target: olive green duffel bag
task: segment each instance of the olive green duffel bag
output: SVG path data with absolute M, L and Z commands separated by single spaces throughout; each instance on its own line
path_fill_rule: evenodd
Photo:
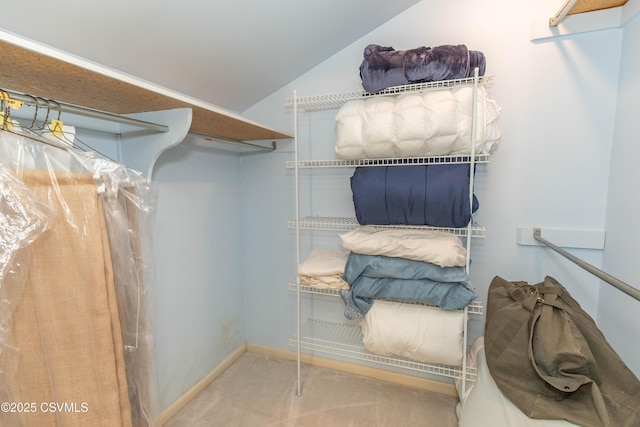
M 525 282 L 510 282 L 499 277 L 493 279 L 489 288 L 485 334 L 485 349 L 487 365 L 491 374 L 502 393 L 530 418 L 541 419 L 562 419 L 586 427 L 640 427 L 640 382 L 608 343 L 592 319 L 556 280 L 547 276 L 542 284 L 530 285 Z

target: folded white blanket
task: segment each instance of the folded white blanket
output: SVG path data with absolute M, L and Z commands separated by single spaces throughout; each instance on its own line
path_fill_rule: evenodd
M 464 311 L 450 311 L 425 306 L 390 302 L 382 300 L 375 300 L 371 308 L 367 313 L 361 323 L 364 347 L 372 353 L 385 356 L 398 356 L 421 362 L 458 366 L 462 365 L 463 343 Z
M 339 235 L 344 248 L 352 252 L 367 255 L 381 255 L 404 258 L 432 263 L 442 267 L 466 266 L 466 250 L 459 237 L 429 230 L 392 228 L 388 229 L 378 228 L 371 226 L 361 226 L 353 230 Z
M 351 160 L 379 158 L 420 157 L 446 155 L 469 154 L 471 150 L 473 87 L 458 87 L 440 90 L 405 94 L 395 97 L 373 97 L 362 100 L 349 101 L 340 108 L 336 116 L 336 141 L 335 150 L 339 158 Z M 476 107 L 477 126 L 476 130 L 475 153 L 490 153 L 502 135 L 496 124 L 500 109 L 494 100 L 488 99 L 485 88 L 479 86 Z
M 306 259 L 299 265 L 298 272 L 301 283 L 311 286 L 323 289 L 349 289 L 348 283 L 342 279 L 349 252 L 344 250 L 319 249 L 317 248 L 312 250 Z

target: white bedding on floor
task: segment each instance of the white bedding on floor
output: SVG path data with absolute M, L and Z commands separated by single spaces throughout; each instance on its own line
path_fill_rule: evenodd
M 321 289 L 349 289 L 348 283 L 342 279 L 349 252 L 345 250 L 336 250 L 316 248 L 312 250 L 305 260 L 299 265 L 298 272 L 301 283 Z
M 440 233 L 427 230 L 407 229 L 383 229 L 370 226 L 362 226 L 340 235 L 341 242 L 344 248 L 352 252 L 367 255 L 382 255 L 392 257 L 398 257 L 427 262 L 443 267 L 466 266 L 466 250 L 458 236 Z
M 341 107 L 336 115 L 336 141 L 335 150 L 339 158 L 351 160 L 381 158 L 418 157 L 444 155 L 467 154 L 471 151 L 473 92 L 473 87 L 459 87 L 449 89 L 405 94 L 395 97 L 375 97 L 347 102 Z M 475 153 L 489 153 L 500 140 L 501 133 L 497 126 L 497 120 L 500 109 L 496 103 L 488 98 L 484 87 L 479 87 L 476 105 L 477 124 L 475 146 Z
M 420 362 L 458 366 L 462 364 L 464 315 L 463 311 L 450 311 L 437 308 L 413 304 L 398 303 L 380 300 L 375 300 L 371 308 L 367 313 L 361 323 L 364 347 L 372 353 L 384 356 L 398 356 Z
M 456 409 L 460 427 L 579 427 L 572 423 L 562 420 L 542 420 L 529 418 L 502 394 L 490 374 L 485 358 L 483 337 L 479 337 L 473 343 L 467 359 L 468 365 L 477 367 L 478 375 L 478 382 L 466 382 L 466 393 L 462 397 L 461 390 L 461 382 L 456 380 L 456 386 L 461 400 Z

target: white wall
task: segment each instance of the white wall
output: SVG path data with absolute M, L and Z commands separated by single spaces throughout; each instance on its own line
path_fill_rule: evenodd
M 624 29 L 614 139 L 611 159 L 606 221 L 607 239 L 603 266 L 604 270 L 635 287 L 640 287 L 640 272 L 637 267 L 637 261 L 640 257 L 640 250 L 637 242 L 640 237 L 637 225 L 640 200 L 636 186 L 640 183 L 640 171 L 635 160 L 640 158 L 640 146 L 638 138 L 638 113 L 640 109 L 640 80 L 637 73 L 640 62 L 637 53 L 640 48 L 640 19 L 637 15 Z M 640 302 L 632 299 L 625 294 L 603 283 L 600 290 L 600 297 L 597 316 L 600 327 L 608 340 L 636 374 L 640 377 L 640 317 L 638 313 L 640 309 Z
M 203 150 L 184 143 L 161 155 L 156 165 L 153 179 L 158 185 L 158 204 L 154 232 L 154 249 L 156 276 L 156 358 L 161 408 L 165 409 L 245 342 L 244 301 L 242 274 L 244 262 L 241 215 L 241 164 L 238 155 Z
M 596 31 L 537 42 L 529 41 L 529 31 L 532 21 L 548 20 L 561 6 L 555 1 L 492 0 L 473 2 L 436 0 L 423 1 L 338 53 L 242 114 L 280 129 L 292 131 L 292 116 L 282 103 L 296 89 L 301 96 L 361 89 L 358 71 L 364 47 L 371 42 L 400 49 L 463 43 L 471 49 L 483 51 L 487 59 L 487 73 L 497 76 L 488 94 L 503 108 L 499 122 L 504 136 L 489 165 L 478 169 L 476 192 L 481 204 L 476 219 L 487 228 L 487 238 L 474 240 L 471 279 L 483 301 L 493 276 L 538 283 L 548 274 L 558 279 L 593 317 L 597 320 L 601 289 L 597 279 L 548 249 L 516 245 L 516 229 L 520 226 L 603 230 L 605 226 L 610 159 L 614 129 L 622 35 L 622 29 Z M 264 204 L 272 204 L 259 219 L 250 214 L 245 217 L 245 228 L 256 230 L 262 225 L 273 241 L 246 234 L 245 246 L 268 256 L 267 261 L 246 265 L 247 307 L 261 310 L 247 310 L 247 339 L 267 345 L 283 346 L 294 327 L 293 297 L 283 290 L 286 284 L 281 281 L 295 277 L 295 264 L 291 260 L 293 237 L 283 226 L 294 213 L 290 184 L 285 180 L 284 162 L 289 146 L 278 149 L 278 155 L 243 160 L 246 194 L 262 194 L 256 210 L 263 214 Z M 335 133 L 332 118 L 333 113 L 315 113 L 313 122 L 303 117 L 300 127 L 301 141 L 313 144 L 301 151 L 315 158 L 332 158 Z M 317 214 L 349 211 L 348 176 L 341 176 L 342 188 L 324 174 L 320 174 L 320 192 L 310 200 L 303 200 L 304 210 L 313 205 Z M 316 298 L 312 304 L 304 302 L 305 312 L 341 321 L 341 302 Z M 602 251 L 581 249 L 570 252 L 597 266 L 602 266 Z M 485 320 L 483 316 L 470 323 L 471 338 L 482 334 Z M 327 238 L 316 234 L 312 237 L 318 245 L 334 245 Z M 631 344 L 627 343 L 626 361 L 632 364 Z M 624 81 L 632 79 L 630 66 Z M 287 234 L 290 242 L 282 241 Z
M 290 299 L 286 287 L 288 281 L 295 277 L 295 253 L 291 244 L 293 237 L 292 231 L 287 228 L 287 221 L 291 218 L 293 186 L 292 175 L 285 170 L 285 161 L 290 159 L 290 154 L 284 146 L 291 144 L 281 143 L 276 153 L 251 155 L 243 158 L 243 180 L 244 246 L 246 261 L 245 272 L 247 337 L 248 342 L 273 346 L 287 349 L 287 339 L 293 331 L 294 324 L 292 315 L 295 311 L 294 301 Z

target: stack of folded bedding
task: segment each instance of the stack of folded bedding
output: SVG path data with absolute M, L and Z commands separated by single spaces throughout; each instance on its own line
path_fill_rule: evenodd
M 343 246 L 350 251 L 345 268 L 343 278 L 351 288 L 338 291 L 346 306 L 344 314 L 349 320 L 365 316 L 372 306 L 374 300 L 382 300 L 432 305 L 449 310 L 463 309 L 477 297 L 470 288 L 468 276 L 465 269 L 466 259 L 466 251 L 458 237 L 425 230 L 395 229 L 380 229 L 364 226 L 340 235 Z
M 320 249 L 317 248 L 312 250 L 306 259 L 299 265 L 298 272 L 300 283 L 320 289 L 349 289 L 348 283 L 342 278 L 349 253 L 348 251 L 342 250 Z

